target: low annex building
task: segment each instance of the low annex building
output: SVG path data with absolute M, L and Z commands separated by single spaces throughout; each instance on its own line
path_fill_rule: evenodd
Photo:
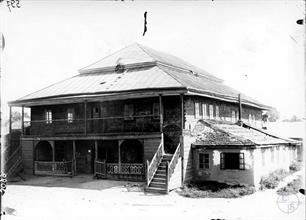
M 269 107 L 225 85 L 222 80 L 174 56 L 134 43 L 80 70 L 78 75 L 54 84 L 9 103 L 10 107 L 22 107 L 23 114 L 25 108 L 30 108 L 31 116 L 29 121 L 25 121 L 23 116 L 21 141 L 22 155 L 22 164 L 26 173 L 37 175 L 57 175 L 72 176 L 84 173 L 103 178 L 145 181 L 147 191 L 166 192 L 191 180 L 213 180 L 256 185 L 262 175 L 279 168 L 287 169 L 296 156 L 296 142 L 271 135 L 257 128 L 261 126 L 262 111 Z

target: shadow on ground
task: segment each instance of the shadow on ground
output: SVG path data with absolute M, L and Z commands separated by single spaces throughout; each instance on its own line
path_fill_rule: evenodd
M 144 183 L 142 182 L 123 181 L 119 181 L 99 179 L 94 178 L 92 175 L 80 175 L 72 177 L 66 177 L 44 176 L 40 176 L 26 175 L 25 180 L 17 179 L 13 180 L 7 184 L 10 185 L 26 185 L 30 186 L 51 187 L 77 188 L 79 189 L 100 190 L 104 190 L 112 188 L 122 188 L 128 191 L 139 192 L 143 192 L 144 187 Z

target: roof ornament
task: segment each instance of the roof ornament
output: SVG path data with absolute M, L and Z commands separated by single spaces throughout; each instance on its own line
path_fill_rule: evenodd
M 125 67 L 121 62 L 122 58 L 119 58 L 116 62 L 115 72 L 118 73 L 123 73 L 125 71 Z

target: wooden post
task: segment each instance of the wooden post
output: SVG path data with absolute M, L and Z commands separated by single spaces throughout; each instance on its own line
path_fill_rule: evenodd
M 149 176 L 149 162 L 147 159 L 146 164 L 146 187 L 150 186 L 149 185 L 149 178 L 148 180 Z
M 52 148 L 52 161 L 55 162 L 55 145 L 54 141 L 50 141 Z
M 99 141 L 95 140 L 95 153 L 94 168 L 94 175 L 96 175 L 96 162 L 98 159 L 98 142 Z
M 10 106 L 9 109 L 9 134 L 11 134 L 12 128 L 12 106 Z
M 162 134 L 163 130 L 163 106 L 162 99 L 162 95 L 159 95 L 159 103 L 160 117 L 160 131 Z
M 84 104 L 84 134 L 87 135 L 87 102 L 85 99 Z
M 185 129 L 184 116 L 184 98 L 183 94 L 180 95 L 181 105 L 181 120 L 182 134 L 183 132 L 184 127 Z
M 118 157 L 119 171 L 119 175 L 121 172 L 121 154 L 120 149 L 121 151 L 120 147 L 121 143 L 120 145 L 120 140 L 118 143 Z
M 169 163 L 167 160 L 166 167 L 166 192 L 168 195 L 169 191 Z
M 73 146 L 72 144 L 73 148 L 73 168 L 72 173 L 73 171 L 73 175 L 76 175 L 76 149 L 75 140 L 73 140 Z
M 24 134 L 24 106 L 22 106 L 22 110 L 21 123 L 21 136 L 25 135 Z

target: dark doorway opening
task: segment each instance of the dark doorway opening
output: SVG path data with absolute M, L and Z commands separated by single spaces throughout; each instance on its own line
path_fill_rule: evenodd
M 94 160 L 95 154 L 94 145 L 94 141 L 88 140 L 79 140 L 81 141 L 76 141 L 76 170 L 78 174 L 93 174 L 94 170 Z
M 51 144 L 47 141 L 41 141 L 36 145 L 35 152 L 35 161 L 52 161 L 52 148 Z
M 121 162 L 124 163 L 143 163 L 143 145 L 137 140 L 125 140 L 120 146 L 120 154 Z

